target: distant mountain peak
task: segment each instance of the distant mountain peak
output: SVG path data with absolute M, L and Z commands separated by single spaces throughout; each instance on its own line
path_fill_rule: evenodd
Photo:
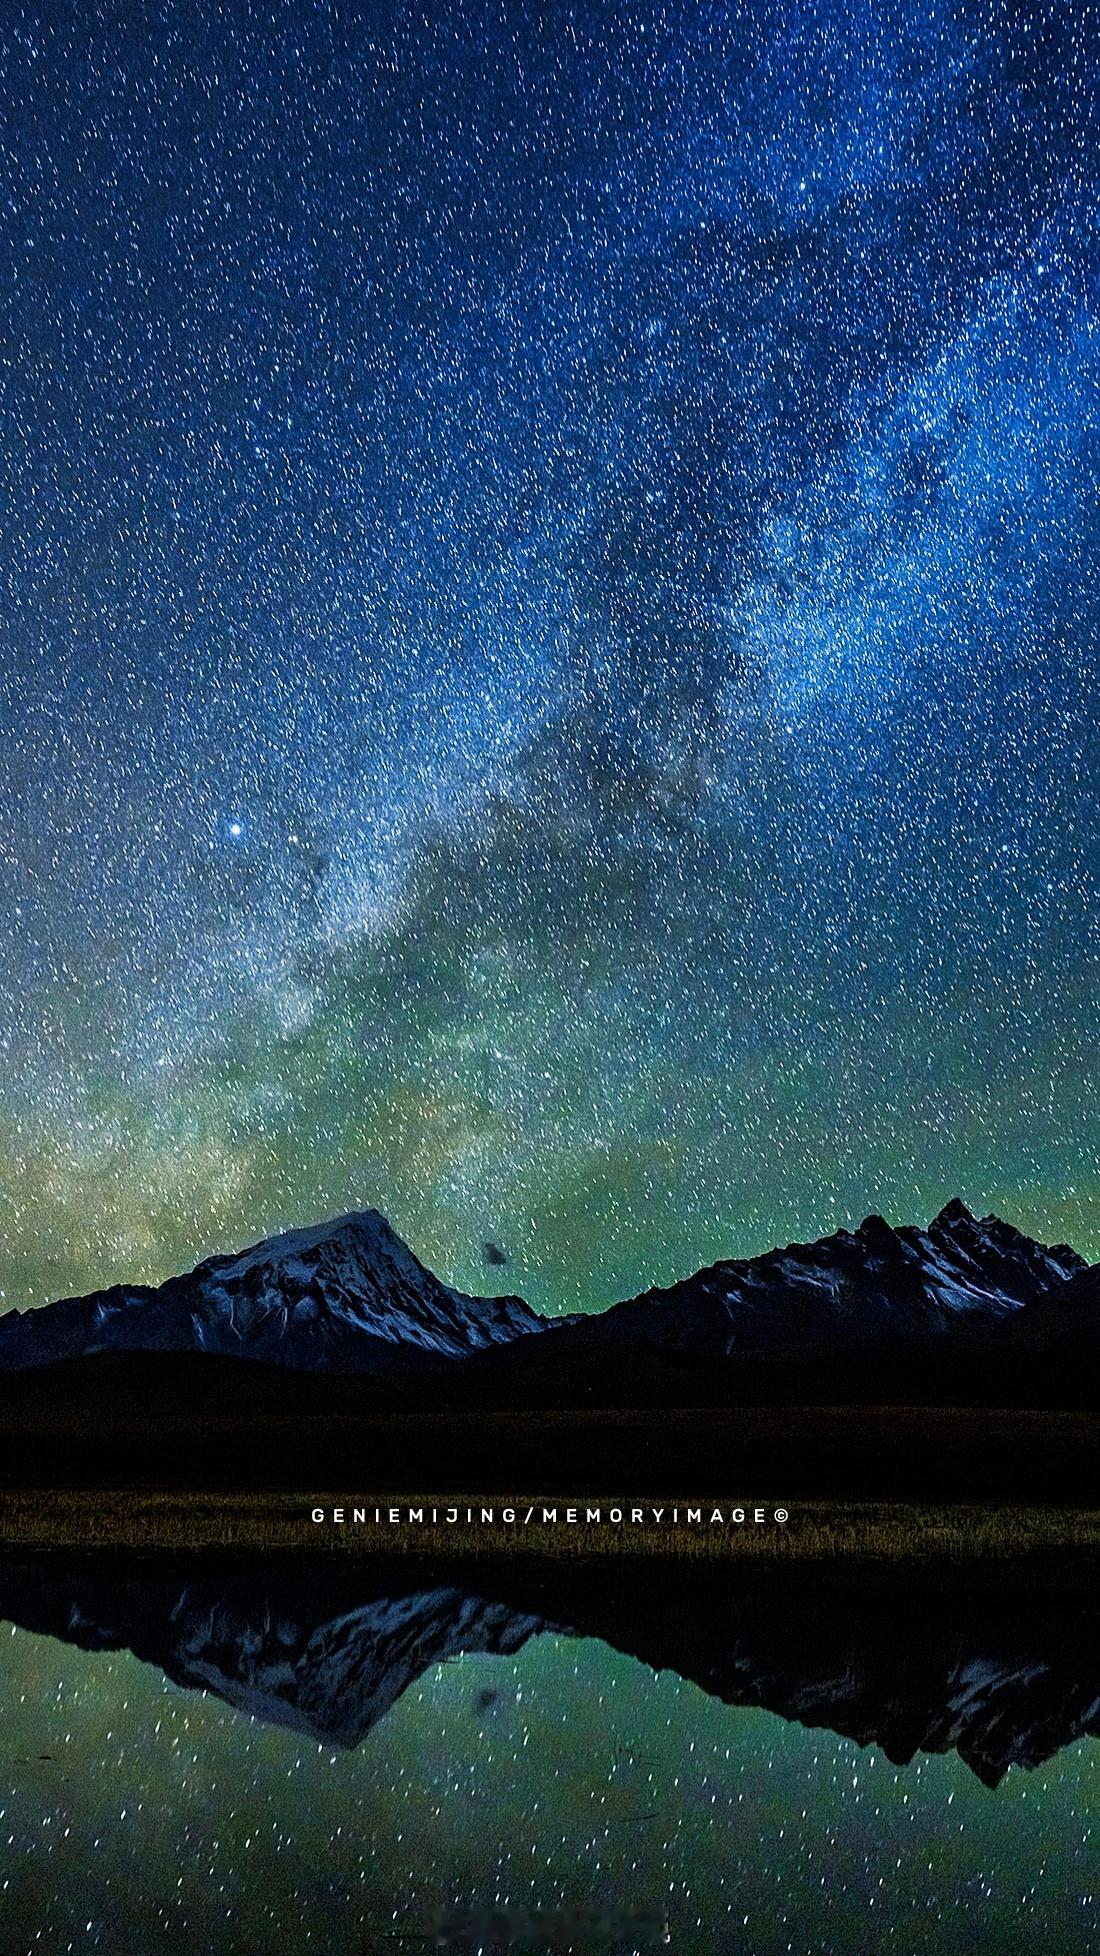
M 1059 1289 L 1087 1266 L 1072 1249 L 1038 1243 L 993 1214 L 979 1221 L 959 1198 L 952 1198 L 926 1228 L 894 1224 L 878 1213 L 867 1214 L 854 1230 L 842 1229 L 813 1243 L 793 1243 L 752 1258 L 715 1264 L 665 1289 L 655 1289 L 613 1307 L 602 1320 L 612 1341 L 637 1340 L 695 1356 L 802 1355 L 887 1342 L 900 1347 L 962 1330 L 970 1334 L 1000 1322 Z
M 420 1262 L 381 1212 L 370 1208 L 261 1239 L 241 1250 L 208 1256 L 191 1271 L 158 1287 L 121 1286 L 0 1319 L 0 1367 L 26 1367 L 109 1350 L 205 1351 L 318 1371 L 388 1371 L 396 1365 L 460 1357 L 545 1328 L 545 1322 L 520 1297 L 474 1297 L 448 1287 Z
M 195 1276 L 200 1272 L 243 1273 L 259 1265 L 285 1265 L 296 1260 L 308 1266 L 338 1257 L 371 1262 L 382 1260 L 396 1265 L 411 1274 L 430 1275 L 380 1210 L 372 1209 L 348 1212 L 318 1224 L 278 1232 L 235 1252 L 212 1254 L 196 1267 Z
M 975 1223 L 977 1219 L 962 1199 L 956 1195 L 946 1202 L 933 1220 L 935 1224 Z
M 863 1218 L 859 1224 L 855 1233 L 869 1243 L 891 1245 L 897 1241 L 896 1233 L 892 1225 L 880 1214 L 873 1212 Z

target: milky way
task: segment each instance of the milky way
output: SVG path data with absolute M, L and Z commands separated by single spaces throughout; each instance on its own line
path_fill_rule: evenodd
M 0 866 L 8 894 L 0 986 L 0 1287 L 8 1304 L 171 1270 L 275 1228 L 374 1203 L 452 1283 L 521 1291 L 545 1309 L 600 1303 L 699 1264 L 880 1211 L 922 1220 L 950 1193 L 1100 1255 L 1097 865 L 1097 38 L 1087 8 L 994 5 L 401 5 L 173 6 L 145 12 L 54 4 L 1 25 L 4 326 L 0 343 Z

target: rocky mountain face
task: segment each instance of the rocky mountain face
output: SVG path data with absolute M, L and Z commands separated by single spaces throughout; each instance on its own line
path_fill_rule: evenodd
M 952 1201 L 925 1228 L 893 1227 L 877 1214 L 867 1217 L 854 1231 L 840 1230 L 812 1244 L 794 1244 L 754 1258 L 720 1262 L 669 1288 L 652 1290 L 613 1307 L 597 1321 L 604 1338 L 629 1344 L 646 1343 L 697 1355 L 731 1358 L 743 1355 L 800 1355 L 817 1349 L 862 1346 L 873 1342 L 914 1343 L 957 1332 L 975 1336 L 1039 1302 L 1065 1292 L 1068 1281 L 1087 1269 L 1083 1259 L 1067 1246 L 1042 1246 L 995 1216 L 977 1220 L 960 1201 Z
M 681 1282 L 576 1319 L 544 1319 L 518 1297 L 476 1298 L 449 1288 L 423 1266 L 377 1211 L 354 1213 L 318 1227 L 275 1236 L 236 1254 L 215 1256 L 159 1287 L 121 1286 L 0 1318 L 0 1369 L 25 1369 L 104 1352 L 206 1352 L 317 1372 L 404 1375 L 524 1343 L 524 1370 L 537 1371 L 543 1350 L 526 1344 L 530 1334 L 554 1331 L 554 1364 L 580 1372 L 596 1360 L 616 1362 L 616 1353 L 663 1351 L 705 1361 L 926 1348 L 949 1333 L 971 1342 L 991 1336 L 1002 1354 L 1015 1347 L 999 1333 L 1008 1324 L 1022 1349 L 1070 1327 L 1079 1339 L 1095 1320 L 1096 1275 L 1072 1249 L 1039 1244 L 993 1215 L 980 1220 L 955 1200 L 925 1228 L 894 1228 L 878 1215 L 819 1240 L 712 1265 Z
M 754 1588 L 728 1570 L 651 1568 L 644 1589 L 559 1566 L 525 1591 L 523 1573 L 483 1571 L 476 1587 L 455 1580 L 455 1567 L 325 1563 L 307 1566 L 108 1570 L 49 1560 L 0 1562 L 0 1617 L 93 1651 L 128 1648 L 182 1686 L 211 1691 L 244 1713 L 346 1747 L 359 1745 L 402 1693 L 433 1667 L 468 1653 L 512 1655 L 538 1633 L 597 1637 L 655 1671 L 669 1669 L 732 1706 L 763 1707 L 788 1720 L 832 1730 L 905 1765 L 922 1752 L 955 1752 L 986 1785 L 995 1787 L 1011 1766 L 1033 1768 L 1083 1736 L 1100 1736 L 1100 1668 L 1097 1609 L 1028 1593 L 947 1595 L 939 1584 L 918 1595 L 828 1590 L 812 1578 L 805 1593 Z
M 203 1351 L 299 1368 L 383 1372 L 395 1366 L 457 1358 L 544 1328 L 545 1322 L 518 1297 L 477 1298 L 450 1289 L 422 1265 L 378 1211 L 356 1212 L 319 1227 L 273 1236 L 237 1254 L 214 1256 L 159 1287 L 122 1286 L 0 1318 L 0 1367 L 29 1367 L 106 1351 Z

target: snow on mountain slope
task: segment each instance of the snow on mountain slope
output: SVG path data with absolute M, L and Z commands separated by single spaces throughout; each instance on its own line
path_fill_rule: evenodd
M 868 1216 L 855 1231 L 841 1230 L 812 1244 L 793 1244 L 753 1258 L 718 1263 L 667 1289 L 655 1289 L 611 1308 L 599 1322 L 610 1340 L 639 1340 L 699 1355 L 731 1356 L 749 1352 L 803 1352 L 829 1344 L 838 1346 L 886 1337 L 909 1340 L 960 1328 L 982 1329 L 1050 1294 L 1087 1266 L 1071 1248 L 1038 1244 L 995 1216 L 977 1220 L 960 1201 L 953 1201 L 924 1229 L 892 1226 L 879 1216 Z
M 586 1319 L 542 1319 L 520 1297 L 480 1298 L 452 1290 L 421 1264 L 380 1213 L 370 1210 L 269 1238 L 236 1253 L 214 1256 L 157 1288 L 123 1286 L 0 1318 L 0 1368 L 25 1368 L 104 1351 L 204 1351 L 316 1371 L 376 1373 L 462 1358 L 553 1328 L 559 1358 L 574 1354 L 581 1368 L 592 1351 L 652 1345 L 704 1358 L 773 1353 L 792 1355 L 892 1341 L 915 1344 L 950 1331 L 982 1332 L 1029 1315 L 1055 1326 L 1052 1303 L 1079 1290 L 1087 1305 L 1087 1267 L 1071 1248 L 1042 1246 L 994 1216 L 978 1220 L 958 1201 L 949 1203 L 926 1228 L 892 1227 L 878 1215 L 820 1240 L 714 1265 L 665 1290 L 654 1290 Z
M 365 1210 L 322 1225 L 269 1238 L 238 1253 L 209 1257 L 188 1275 L 173 1278 L 157 1288 L 123 1286 L 0 1318 L 0 1367 L 26 1367 L 109 1350 L 206 1351 L 308 1369 L 384 1371 L 398 1362 L 460 1357 L 544 1328 L 544 1321 L 518 1297 L 476 1298 L 451 1289 L 424 1268 L 380 1213 Z
M 275 1344 L 289 1335 L 336 1330 L 357 1332 L 438 1355 L 460 1356 L 539 1328 L 541 1321 L 520 1298 L 482 1299 L 451 1290 L 421 1264 L 379 1211 L 354 1212 L 331 1223 L 266 1239 L 239 1253 L 209 1258 L 192 1273 L 203 1296 L 199 1320 L 204 1348 L 231 1349 L 227 1337 L 249 1346 Z

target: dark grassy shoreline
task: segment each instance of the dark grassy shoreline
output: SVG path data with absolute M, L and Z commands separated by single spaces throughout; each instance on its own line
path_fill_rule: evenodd
M 600 1523 L 566 1522 L 567 1501 L 559 1493 L 516 1493 L 510 1497 L 337 1490 L 258 1494 L 137 1490 L 9 1489 L 0 1494 L 0 1554 L 51 1553 L 168 1558 L 176 1555 L 406 1559 L 461 1558 L 464 1562 L 601 1563 L 652 1558 L 741 1567 L 747 1575 L 811 1569 L 845 1582 L 855 1573 L 940 1573 L 962 1578 L 1016 1571 L 1094 1590 L 1100 1579 L 1100 1510 L 1014 1503 L 797 1502 L 782 1525 L 773 1520 L 777 1499 L 759 1499 L 769 1519 L 734 1526 L 646 1520 L 641 1524 L 608 1520 L 609 1497 L 594 1495 L 577 1509 L 600 1508 Z M 716 1502 L 729 1514 L 730 1499 L 710 1494 L 692 1501 L 706 1516 Z M 411 1505 L 425 1510 L 425 1522 L 407 1522 L 404 1512 Z M 542 1521 L 543 1506 L 558 1509 L 557 1525 Z M 495 1510 L 492 1525 L 478 1518 L 482 1505 Z M 393 1506 L 404 1514 L 397 1526 L 386 1517 Z M 367 1510 L 366 1522 L 352 1522 L 354 1507 Z M 457 1523 L 442 1519 L 448 1507 L 460 1510 Z M 332 1509 L 344 1508 L 345 1523 L 333 1522 Z M 311 1520 L 313 1508 L 326 1510 L 322 1523 Z M 434 1527 L 429 1518 L 433 1504 L 440 1518 Z
M 957 1567 L 1016 1563 L 1078 1580 L 1087 1565 L 1100 1583 L 1100 1427 L 1092 1411 L 914 1404 L 715 1405 L 413 1408 L 380 1404 L 377 1387 L 198 1362 L 188 1369 L 189 1395 L 178 1397 L 178 1369 L 141 1362 L 52 1372 L 0 1381 L 0 1550 L 84 1552 L 375 1555 L 562 1559 L 672 1557 L 753 1568 Z M 498 1518 L 501 1507 L 612 1505 L 745 1506 L 744 1524 L 509 1522 Z M 394 1506 L 494 1507 L 494 1524 L 354 1522 L 352 1511 Z M 769 1518 L 757 1526 L 750 1512 L 759 1505 Z

